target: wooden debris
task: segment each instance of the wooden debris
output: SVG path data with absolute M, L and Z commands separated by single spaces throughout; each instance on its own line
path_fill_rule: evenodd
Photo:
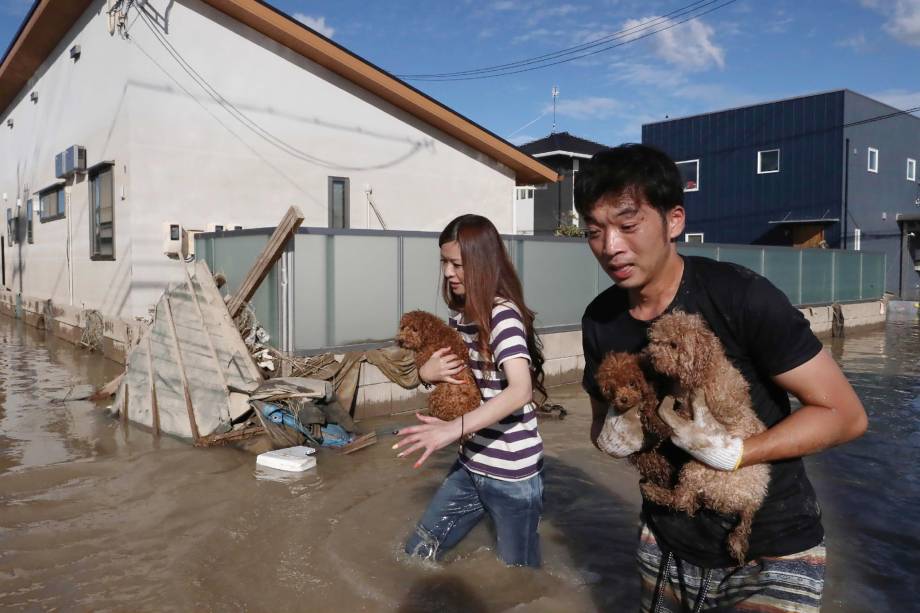
M 231 317 L 236 317 L 244 304 L 250 300 L 275 263 L 281 256 L 287 242 L 293 235 L 304 220 L 304 215 L 298 207 L 292 206 L 288 210 L 284 217 L 274 231 L 264 249 L 235 294 L 230 301 L 228 307 Z
M 340 448 L 339 447 L 339 452 L 344 455 L 350 454 L 354 452 L 377 443 L 377 437 L 376 432 L 372 432 L 360 435 L 359 435 L 350 443 Z

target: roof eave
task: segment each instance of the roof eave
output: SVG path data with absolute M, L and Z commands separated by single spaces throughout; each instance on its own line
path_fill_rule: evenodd
M 34 5 L 20 28 L 15 39 L 7 51 L 0 66 L 0 108 L 5 115 L 16 96 L 26 87 L 32 77 L 54 50 L 73 25 L 92 2 L 92 0 L 41 0 Z

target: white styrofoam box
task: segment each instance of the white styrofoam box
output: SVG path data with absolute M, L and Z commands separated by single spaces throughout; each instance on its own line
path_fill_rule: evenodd
M 292 472 L 300 472 L 308 470 L 316 465 L 316 460 L 313 456 L 316 451 L 314 448 L 306 446 L 296 446 L 283 449 L 266 452 L 257 456 L 257 465 Z

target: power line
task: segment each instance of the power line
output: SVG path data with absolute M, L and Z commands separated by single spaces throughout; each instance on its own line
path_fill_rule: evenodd
M 682 13 L 700 8 L 694 5 L 709 5 L 720 0 L 698 0 L 688 5 L 636 25 L 575 46 L 566 48 L 558 51 L 520 60 L 513 62 L 475 69 L 443 73 L 419 74 L 395 75 L 401 78 L 429 78 L 462 76 L 513 68 L 534 63 L 540 61 L 549 60 L 568 55 L 592 48 L 604 43 L 624 36 L 636 30 L 652 26 L 659 22 L 675 16 L 680 17 Z
M 629 29 L 628 38 L 612 44 L 606 44 L 609 40 L 596 43 L 587 43 L 593 46 L 604 45 L 596 49 L 554 61 L 548 61 L 534 58 L 511 64 L 517 69 L 509 69 L 497 67 L 484 68 L 456 73 L 444 73 L 425 76 L 395 75 L 406 80 L 434 82 L 476 80 L 506 76 L 545 68 L 577 60 L 611 50 L 635 42 L 711 13 L 732 4 L 738 0 L 710 0 L 700 7 L 720 2 L 722 3 L 705 10 L 686 16 L 679 20 L 665 19 L 665 26 L 654 30 L 655 26 L 662 25 L 654 19 Z M 555 57 L 559 57 L 579 52 L 563 50 Z M 622 32 L 611 36 L 622 38 L 627 37 Z
M 286 142 L 262 127 L 235 106 L 208 83 L 206 79 L 191 66 L 156 27 L 150 23 L 149 18 L 144 11 L 139 9 L 138 13 L 141 19 L 157 41 L 178 64 L 183 71 L 216 102 L 245 127 L 270 144 L 294 157 L 304 161 L 328 168 L 348 170 L 364 170 L 388 167 L 412 156 L 422 148 L 422 143 L 417 142 L 411 143 L 409 151 L 392 161 L 384 164 L 362 167 L 357 167 L 335 163 L 314 156 Z

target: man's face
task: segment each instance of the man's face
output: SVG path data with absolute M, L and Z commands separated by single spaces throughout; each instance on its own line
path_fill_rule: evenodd
M 615 196 L 600 199 L 586 218 L 588 243 L 600 265 L 617 285 L 626 289 L 641 289 L 656 277 L 664 267 L 672 249 L 671 240 L 680 235 L 684 228 L 684 208 L 679 206 L 669 211 L 664 217 L 632 189 Z

